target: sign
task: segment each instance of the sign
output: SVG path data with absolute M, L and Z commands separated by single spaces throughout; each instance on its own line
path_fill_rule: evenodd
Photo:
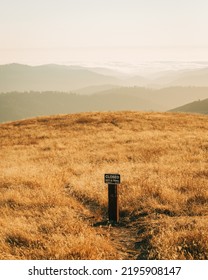
M 118 188 L 118 184 L 120 184 L 120 174 L 105 174 L 104 176 L 104 180 L 108 185 L 108 209 L 109 221 L 111 221 L 115 223 L 118 223 L 119 221 L 119 213 Z
M 120 174 L 106 174 L 104 175 L 105 183 L 110 184 L 120 184 Z

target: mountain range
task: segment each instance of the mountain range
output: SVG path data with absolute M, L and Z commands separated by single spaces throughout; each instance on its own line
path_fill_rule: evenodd
M 68 66 L 53 65 L 31 66 L 18 64 L 0 65 L 0 92 L 23 91 L 72 91 L 79 88 L 86 87 L 94 85 L 113 84 L 120 84 L 117 78 L 96 73 L 82 67 Z
M 144 77 L 139 75 L 124 75 L 124 73 L 105 68 L 94 67 L 69 66 L 52 64 L 36 66 L 31 66 L 13 63 L 15 64 L 0 65 L 0 92 L 23 91 L 67 91 L 65 92 L 74 91 L 93 86 L 98 86 L 111 85 L 112 87 L 119 86 L 135 86 L 140 87 L 159 88 L 179 86 L 208 87 L 208 68 L 178 71 L 167 71 L 155 74 L 148 77 Z
M 38 66 L 30 66 L 18 64 L 0 65 L 0 122 L 3 122 L 45 115 L 64 114 L 79 112 L 94 111 L 116 111 L 120 110 L 153 111 L 177 111 L 207 113 L 208 85 L 208 69 L 180 71 L 163 72 L 148 78 L 139 76 L 119 76 L 119 72 L 102 68 L 89 68 L 78 66 L 46 65 Z M 190 83 L 193 86 L 183 86 Z M 163 88 L 162 85 L 172 85 Z M 178 83 L 181 86 L 173 86 Z

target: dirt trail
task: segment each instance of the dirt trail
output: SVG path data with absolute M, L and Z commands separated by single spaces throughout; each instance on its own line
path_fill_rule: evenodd
M 104 222 L 98 222 L 92 226 L 100 226 L 104 232 L 108 232 L 108 236 L 114 246 L 117 250 L 121 259 L 126 260 L 147 259 L 149 258 L 149 254 L 151 247 L 151 243 L 150 243 L 152 236 L 151 232 L 153 232 L 151 226 L 150 228 L 150 223 L 152 223 L 152 218 L 148 217 L 148 213 L 141 213 L 136 217 L 132 218 L 121 217 L 118 224 L 111 224 L 107 221 L 104 225 Z
M 106 223 L 106 225 L 102 225 L 101 228 L 104 234 L 106 234 L 114 246 L 116 248 L 119 255 L 119 259 L 129 260 L 133 260 L 138 259 L 141 254 L 141 248 L 137 247 L 137 243 L 139 239 L 139 237 L 137 233 L 138 229 L 137 225 L 130 224 L 128 225 L 124 225 L 121 221 L 120 223 L 116 225 L 116 224 L 113 225 Z M 97 223 L 93 226 L 96 226 L 101 223 Z M 140 239 L 140 242 L 143 243 L 143 239 Z
M 151 219 L 147 213 L 141 212 L 136 216 L 130 217 L 120 217 L 119 223 L 115 224 L 109 222 L 107 218 L 107 209 L 105 205 L 101 205 L 95 200 L 84 195 L 79 192 L 71 185 L 65 186 L 67 193 L 71 196 L 87 210 L 83 212 L 78 214 L 84 221 L 90 224 L 93 228 L 97 228 L 99 233 L 107 237 L 116 249 L 118 253 L 119 259 L 125 260 L 148 259 L 148 254 L 150 247 L 151 234 L 149 232 L 150 224 L 152 223 Z

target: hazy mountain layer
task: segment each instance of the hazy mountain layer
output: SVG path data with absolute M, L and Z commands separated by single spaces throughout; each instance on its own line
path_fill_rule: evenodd
M 208 87 L 208 68 L 191 70 L 175 71 L 168 71 L 160 73 L 147 77 L 143 77 L 139 75 L 133 76 L 126 75 L 122 73 L 105 68 L 90 68 L 78 66 L 69 66 L 50 64 L 51 65 L 32 66 L 17 64 L 0 65 L 0 92 L 21 91 L 72 91 L 87 87 L 111 85 L 116 86 L 134 86 L 155 88 L 159 88 L 179 86 L 186 86 Z
M 18 64 L 0 65 L 0 92 L 21 91 L 46 91 L 50 90 L 55 91 L 68 91 L 81 88 L 86 87 L 93 85 L 114 84 L 118 84 L 119 80 L 114 77 L 107 76 L 90 71 L 88 69 L 81 67 L 62 66 L 56 65 L 30 66 Z
M 112 88 L 108 90 L 98 92 L 99 95 L 103 94 L 104 95 L 108 94 L 109 95 L 118 95 L 125 94 L 129 96 L 135 96 L 140 98 L 144 98 L 155 104 L 159 104 L 159 107 L 153 107 L 152 110 L 169 110 L 176 107 L 201 99 L 208 98 L 208 88 L 196 87 L 174 87 L 159 89 L 152 89 L 137 87 L 119 87 L 115 88 Z M 90 90 L 88 87 L 88 91 Z
M 41 93 L 37 92 L 23 93 L 14 92 L 8 93 L 0 94 L 0 122 L 3 122 L 28 118 L 37 116 L 46 115 L 65 114 L 79 112 L 122 110 L 151 111 L 157 111 L 162 110 L 160 106 L 144 98 L 126 94 L 114 94 L 86 95 L 70 94 L 58 92 L 45 92 Z
M 16 92 L 4 93 L 0 94 L 0 122 L 3 122 L 27 118 L 44 115 L 64 114 L 80 112 L 103 111 L 135 110 L 138 111 L 166 111 L 200 99 L 208 98 L 208 88 L 168 88 L 159 90 L 155 90 L 133 87 L 133 88 L 121 87 L 99 92 L 97 94 L 85 95 L 72 93 L 54 92 L 23 92 L 25 93 Z M 88 92 L 91 90 L 88 87 Z M 183 112 L 183 106 L 181 110 Z

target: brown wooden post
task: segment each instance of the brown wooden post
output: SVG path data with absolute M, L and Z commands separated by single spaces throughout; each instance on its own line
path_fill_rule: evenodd
M 119 221 L 119 209 L 118 190 L 118 185 L 120 182 L 120 175 L 118 174 L 105 174 L 104 177 L 105 183 L 109 184 L 108 185 L 108 211 L 109 221 L 115 222 L 118 223 Z
M 108 211 L 109 221 L 112 221 L 118 223 L 119 219 L 119 210 L 118 193 L 118 188 L 117 184 L 108 184 Z

